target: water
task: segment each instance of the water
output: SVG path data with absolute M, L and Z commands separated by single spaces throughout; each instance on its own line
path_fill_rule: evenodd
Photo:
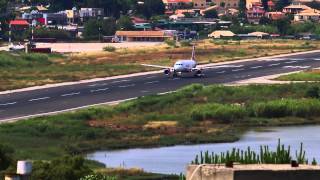
M 103 163 L 108 167 L 120 167 L 131 168 L 136 167 L 141 168 L 148 172 L 162 173 L 167 174 L 178 174 L 185 171 L 186 165 L 191 162 L 200 151 L 205 151 L 207 150 L 217 152 L 224 152 L 230 150 L 234 147 L 236 148 L 245 149 L 249 146 L 254 150 L 259 150 L 260 145 L 268 145 L 273 149 L 276 147 L 278 139 L 280 138 L 282 143 L 289 145 L 293 148 L 292 155 L 295 159 L 295 150 L 300 147 L 300 142 L 304 142 L 304 149 L 306 150 L 306 154 L 310 162 L 314 156 L 320 163 L 320 125 L 315 126 L 306 126 L 284 127 L 277 127 L 264 129 L 268 131 L 249 131 L 243 135 L 243 136 L 239 141 L 231 143 L 206 144 L 192 145 L 181 145 L 169 147 L 140 149 L 134 149 L 111 151 L 101 151 L 90 154 L 87 155 L 88 159 L 96 160 Z

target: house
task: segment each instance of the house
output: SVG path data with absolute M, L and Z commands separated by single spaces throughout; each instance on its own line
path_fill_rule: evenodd
M 208 37 L 216 39 L 225 38 L 232 38 L 236 35 L 232 32 L 227 30 L 219 30 L 215 31 L 208 35 Z
M 80 14 L 78 10 L 74 7 L 75 8 L 73 8 L 70 10 L 65 10 L 65 12 L 67 16 L 68 25 L 69 24 L 75 24 L 79 22 L 80 18 Z
M 253 5 L 252 3 L 252 8 L 247 10 L 246 15 L 247 13 L 247 19 L 249 23 L 258 24 L 262 16 L 263 17 L 264 17 L 266 12 L 265 12 L 264 8 L 263 8 L 261 3 L 254 3 Z
M 167 11 L 168 10 L 172 10 L 176 9 L 185 8 L 192 7 L 192 0 L 163 0 L 163 2 L 166 6 Z
M 20 30 L 24 30 L 28 29 L 30 25 L 28 21 L 26 20 L 20 19 L 16 19 L 18 20 L 11 20 L 9 24 L 11 28 L 11 30 L 15 30 L 19 31 Z
M 83 22 L 93 17 L 96 18 L 102 18 L 104 15 L 104 9 L 102 8 L 81 8 L 79 12 L 80 18 L 82 21 Z
M 68 21 L 67 16 L 67 14 L 65 12 L 61 11 L 62 12 L 52 13 L 45 13 L 44 12 L 43 17 L 45 20 L 45 25 L 66 25 Z
M 246 0 L 246 5 L 247 9 L 251 9 L 253 6 L 253 4 L 260 3 L 261 3 L 261 0 Z
M 281 12 L 266 12 L 265 14 L 265 18 L 266 17 L 272 20 L 278 20 L 283 18 L 286 17 L 285 13 Z
M 270 34 L 263 32 L 251 32 L 253 33 L 248 33 L 249 36 L 253 36 L 257 38 L 265 39 L 270 37 Z
M 239 2 L 238 0 L 193 0 L 193 4 L 194 8 L 199 9 L 204 9 L 209 7 L 215 5 L 225 8 L 238 8 Z
M 126 41 L 130 42 L 135 41 L 144 41 L 157 42 L 161 42 L 166 40 L 167 39 L 173 39 L 174 37 L 170 34 L 169 34 L 164 31 L 117 31 L 115 35 L 116 36 L 121 40 L 119 41 Z
M 287 14 L 296 14 L 301 12 L 302 11 L 306 10 L 311 9 L 310 7 L 302 4 L 292 4 L 283 8 L 283 12 Z
M 28 12 L 23 13 L 21 17 L 22 17 L 22 19 L 26 20 L 30 23 L 32 23 L 33 20 L 36 20 L 38 24 L 44 25 L 45 23 L 45 19 L 43 17 L 43 13 L 38 11 L 39 10 L 32 10 L 31 12 L 27 13 Z
M 320 20 L 320 11 L 315 9 L 309 9 L 301 11 L 300 12 L 294 15 L 294 20 L 295 22 L 304 21 L 315 21 L 319 22 Z

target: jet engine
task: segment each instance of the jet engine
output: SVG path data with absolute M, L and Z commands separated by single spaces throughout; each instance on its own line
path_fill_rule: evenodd
M 164 72 L 165 75 L 169 75 L 171 71 L 169 70 L 171 69 L 165 69 Z

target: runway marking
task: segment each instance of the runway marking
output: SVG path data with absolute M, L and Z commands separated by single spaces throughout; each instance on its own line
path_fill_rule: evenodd
M 51 97 L 40 97 L 42 98 L 38 98 L 30 99 L 29 102 L 38 101 L 48 99 Z
M 72 92 L 74 93 L 70 93 L 61 95 L 63 97 L 69 96 L 78 95 L 81 93 L 79 92 Z
M 8 103 L 0 104 L 0 106 L 4 106 L 13 105 L 17 103 L 18 102 L 12 102 Z
M 105 91 L 109 89 L 110 88 L 101 88 L 103 89 L 90 90 L 91 93 L 96 92 Z
M 92 87 L 94 87 L 100 84 L 92 84 L 87 86 Z
M 286 62 L 283 62 L 287 64 L 296 63 L 298 61 L 290 61 Z
M 299 69 L 303 69 L 310 68 L 310 66 L 285 66 L 282 68 L 286 68 Z
M 254 66 L 256 67 L 251 67 L 251 69 L 256 69 L 264 67 L 262 66 Z
M 117 86 L 120 88 L 124 88 L 131 87 L 135 86 L 135 84 L 131 84 L 127 85 Z
M 155 77 L 157 76 L 148 76 L 150 77 L 146 77 L 146 79 L 150 79 Z
M 217 72 L 215 73 L 221 74 L 227 72 L 225 71 L 219 71 L 221 72 Z
M 234 72 L 245 70 L 242 68 L 241 69 L 237 69 L 231 70 Z
M 126 80 L 121 80 L 110 82 L 113 83 L 117 83 L 124 82 L 128 82 L 132 80 L 130 80 L 124 79 Z
M 305 60 L 302 58 L 289 58 L 289 60 L 293 60 L 298 61 Z
M 151 91 L 143 90 L 139 92 L 143 93 L 147 93 Z
M 144 83 L 145 84 L 150 84 L 159 83 L 159 81 L 152 81 Z
M 181 78 L 172 78 L 174 79 L 169 79 L 170 81 L 179 80 Z
M 283 58 L 267 58 L 263 60 L 267 61 L 281 61 L 286 59 Z
M 239 68 L 245 66 L 243 65 L 222 65 L 218 66 L 214 66 L 211 68 Z
M 273 66 L 276 66 L 281 64 L 279 63 L 275 63 L 277 64 L 271 64 L 267 66 L 271 66 L 269 67 Z
M 318 61 L 320 61 L 320 58 L 313 58 L 313 60 Z
M 108 83 L 103 83 L 101 84 L 98 83 L 94 84 L 88 85 L 89 87 L 102 86 L 108 85 Z

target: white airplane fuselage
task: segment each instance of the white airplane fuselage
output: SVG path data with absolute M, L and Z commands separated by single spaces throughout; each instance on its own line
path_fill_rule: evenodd
M 192 70 L 196 68 L 197 64 L 195 60 L 180 60 L 178 61 L 174 64 L 173 69 L 176 72 L 191 72 Z

